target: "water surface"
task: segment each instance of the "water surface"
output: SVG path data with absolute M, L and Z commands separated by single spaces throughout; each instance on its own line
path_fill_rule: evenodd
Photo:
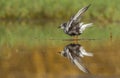
M 8 43 L 1 44 L 0 49 L 0 77 L 3 78 L 67 78 L 65 77 L 73 78 L 77 78 L 81 77 L 85 78 L 89 78 L 91 77 L 96 78 L 100 77 L 101 78 L 105 78 L 120 77 L 120 63 L 119 61 L 120 57 L 119 46 L 120 42 L 119 39 L 106 39 L 98 40 L 90 39 L 80 40 L 77 42 L 75 42 L 70 39 L 64 40 L 62 38 L 58 40 L 56 39 L 47 39 L 40 41 L 40 40 L 36 42 L 38 44 L 36 45 L 28 46 L 23 43 L 20 43 L 20 42 L 13 45 L 9 45 Z M 78 69 L 78 67 L 73 64 L 70 60 L 65 57 L 61 56 L 58 52 L 62 51 L 68 44 L 78 44 L 82 46 L 88 52 L 94 53 L 92 57 L 85 56 L 80 58 L 82 62 L 86 67 L 86 69 L 90 71 L 90 73 L 88 74 Z

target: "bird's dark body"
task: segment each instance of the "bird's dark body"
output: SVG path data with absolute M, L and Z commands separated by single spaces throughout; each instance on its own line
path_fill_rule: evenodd
M 81 33 L 74 31 L 70 31 L 65 33 L 71 36 L 76 36 L 81 34 Z
M 66 34 L 70 35 L 71 36 L 76 36 L 82 34 L 78 31 L 80 30 L 79 23 L 80 22 L 76 23 L 72 23 L 72 24 L 68 31 L 67 32 L 64 30 Z
M 79 57 L 79 54 L 80 50 L 78 49 L 82 46 L 79 44 L 71 44 L 67 45 L 64 49 L 65 52 L 66 50 L 67 49 L 69 49 L 69 52 L 73 55 L 71 56 L 77 57 L 75 56 Z M 68 54 L 64 53 L 65 58 L 67 55 Z
M 79 57 L 79 54 L 80 50 L 78 49 L 82 46 L 79 44 L 70 44 L 66 46 L 69 50 L 70 52 Z

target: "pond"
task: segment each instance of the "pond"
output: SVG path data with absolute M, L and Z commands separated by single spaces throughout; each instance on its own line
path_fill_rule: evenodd
M 120 73 L 120 53 L 119 46 L 120 42 L 119 39 L 114 38 L 112 39 L 108 38 L 104 39 L 79 39 L 78 41 L 74 41 L 71 37 L 58 39 L 39 39 L 37 42 L 33 39 L 30 43 L 30 37 L 33 37 L 38 38 L 37 33 L 37 32 L 32 35 L 32 36 L 25 30 L 28 34 L 27 35 L 29 35 L 28 40 L 28 42 L 27 41 L 26 35 L 21 35 L 19 32 L 23 33 L 23 32 L 11 29 L 10 30 L 8 29 L 13 27 L 5 26 L 6 29 L 2 28 L 1 30 L 6 30 L 2 32 L 6 32 L 11 31 L 8 33 L 12 35 L 12 37 L 6 33 L 5 33 L 6 37 L 2 38 L 1 37 L 0 54 L 0 77 L 3 78 L 67 78 L 65 77 L 72 78 L 80 78 L 78 77 L 87 78 L 92 78 L 90 77 L 97 78 L 106 78 L 119 77 Z M 78 60 L 80 62 L 72 61 L 71 56 Z M 24 44 L 31 43 L 31 44 L 26 45 Z M 35 30 L 37 31 L 38 26 Z M 32 29 L 34 29 L 33 26 Z M 18 33 L 17 34 L 17 35 L 14 34 Z M 14 41 L 17 40 L 19 41 Z

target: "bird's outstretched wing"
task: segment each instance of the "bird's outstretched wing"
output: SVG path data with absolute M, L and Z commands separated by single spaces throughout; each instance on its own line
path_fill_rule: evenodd
M 84 7 L 78 11 L 72 20 L 77 21 L 79 20 L 84 13 L 86 10 L 87 12 L 87 10 L 90 6 L 92 4 L 88 4 L 90 5 Z
M 70 27 L 73 22 L 77 22 L 80 21 L 81 17 L 84 13 L 90 6 L 92 4 L 87 5 L 89 6 L 84 7 L 78 11 L 75 15 L 71 17 L 70 21 L 67 23 L 67 29 L 66 30 L 68 31 Z
M 73 60 L 75 65 L 81 70 L 86 73 L 91 73 L 89 71 L 84 65 L 80 59 L 81 58 L 74 58 Z
M 74 54 L 73 54 L 69 52 L 67 52 L 67 58 L 74 64 L 81 70 L 86 73 L 89 73 L 89 71 L 84 65 L 82 62 L 82 60 L 80 60 L 80 58 Z

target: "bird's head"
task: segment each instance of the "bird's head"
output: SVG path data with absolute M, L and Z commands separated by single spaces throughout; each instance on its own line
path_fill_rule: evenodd
M 62 24 L 57 28 L 65 29 L 67 25 L 67 23 L 64 23 Z
M 67 53 L 64 51 L 60 51 L 62 52 L 57 52 L 62 56 L 67 57 Z

